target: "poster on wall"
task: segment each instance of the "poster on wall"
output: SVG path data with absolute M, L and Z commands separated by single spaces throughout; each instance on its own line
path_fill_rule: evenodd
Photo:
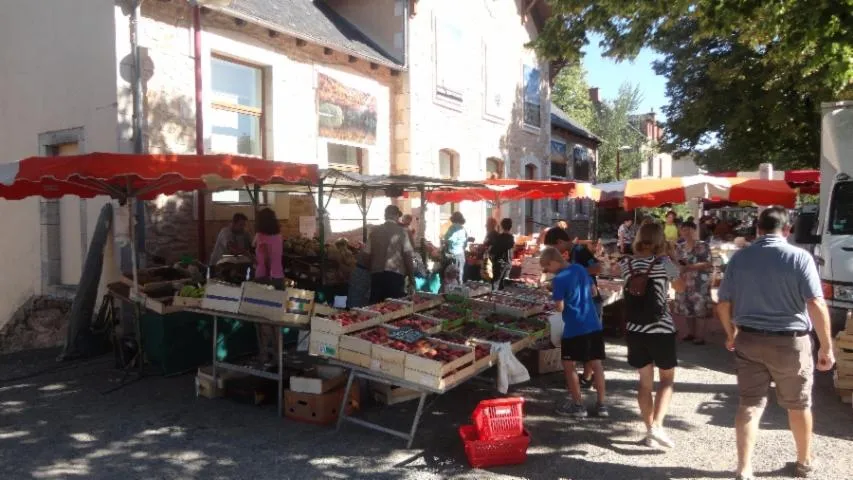
M 368 93 L 347 86 L 340 81 L 318 72 L 317 100 L 318 104 L 318 132 L 321 137 L 362 144 L 375 144 L 377 123 L 377 102 L 376 97 Z

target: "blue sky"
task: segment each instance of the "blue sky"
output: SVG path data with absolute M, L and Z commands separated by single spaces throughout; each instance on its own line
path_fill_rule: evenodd
M 583 64 L 587 72 L 587 79 L 590 86 L 600 88 L 599 94 L 602 99 L 615 97 L 621 84 L 627 81 L 635 84 L 639 84 L 643 97 L 639 112 L 645 113 L 654 110 L 662 120 L 663 116 L 661 109 L 667 102 L 665 94 L 665 77 L 657 76 L 650 65 L 659 55 L 648 49 L 643 50 L 633 62 L 624 61 L 619 63 L 601 56 L 602 50 L 598 45 L 601 36 L 590 36 L 590 43 L 585 49 Z

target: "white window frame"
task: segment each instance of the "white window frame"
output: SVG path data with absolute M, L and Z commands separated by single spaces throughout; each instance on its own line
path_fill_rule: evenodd
M 533 133 L 540 133 L 542 126 L 542 110 L 543 108 L 541 94 L 542 96 L 542 70 L 539 64 L 524 62 L 521 69 L 522 103 L 522 120 L 523 128 Z M 539 84 L 537 90 L 538 94 L 536 98 L 538 102 L 537 106 L 539 107 L 539 124 L 537 125 L 531 124 L 526 121 L 527 103 L 528 104 L 526 97 L 527 83 L 526 67 L 539 72 Z
M 464 71 L 460 71 L 455 74 L 459 78 L 454 78 L 455 82 L 449 83 L 459 83 L 458 87 L 459 91 L 448 88 L 442 78 L 444 71 L 441 67 L 441 45 L 443 45 L 440 38 L 443 28 L 458 29 L 460 36 L 459 40 L 460 44 L 456 47 L 457 53 L 460 57 L 465 57 L 464 52 L 466 44 L 465 39 L 465 30 L 454 23 L 448 20 L 451 16 L 443 16 L 433 15 L 433 47 L 432 51 L 433 57 L 433 70 L 434 76 L 433 95 L 435 103 L 456 110 L 461 111 L 466 99 L 465 84 L 465 80 L 466 76 Z

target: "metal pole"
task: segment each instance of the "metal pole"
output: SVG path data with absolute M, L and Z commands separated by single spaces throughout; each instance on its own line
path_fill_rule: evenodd
M 420 203 L 420 220 L 419 225 L 420 245 L 422 260 L 426 266 L 427 260 L 426 243 L 425 234 L 426 214 L 425 185 L 419 185 Z
M 366 187 L 362 189 L 361 196 L 361 209 L 363 225 L 363 234 L 362 232 L 363 243 L 366 244 L 368 240 L 367 223 L 368 208 L 367 203 L 367 191 Z
M 621 150 L 617 149 L 616 156 L 616 169 L 615 171 L 616 181 L 620 181 L 620 160 L 621 162 L 620 155 L 620 151 Z
M 133 88 L 133 117 L 132 122 L 134 154 L 144 154 L 142 116 L 143 118 L 143 78 L 141 52 L 139 45 L 138 22 L 141 12 L 142 0 L 135 0 L 130 20 L 130 38 L 134 69 Z M 135 213 L 137 220 L 135 235 L 135 250 L 134 261 L 138 264 L 140 254 L 145 252 L 145 203 L 140 201 L 135 204 Z M 133 210 L 129 214 L 134 215 Z
M 324 284 L 325 276 L 325 260 L 326 256 L 325 247 L 325 217 L 324 194 L 324 185 L 322 181 L 318 184 L 317 195 L 317 205 L 318 229 L 319 251 L 320 263 L 319 272 L 320 276 L 319 281 L 319 285 L 321 288 Z
M 196 126 L 195 130 L 196 142 L 196 155 L 204 155 L 203 96 L 203 87 L 201 57 L 201 6 L 196 1 L 192 2 L 193 34 L 194 60 L 195 88 L 195 102 Z M 206 195 L 205 190 L 197 190 L 197 222 L 198 249 L 200 260 L 206 259 L 206 217 L 205 213 Z

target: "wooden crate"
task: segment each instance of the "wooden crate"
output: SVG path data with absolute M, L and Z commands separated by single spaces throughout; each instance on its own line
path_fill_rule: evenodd
M 338 359 L 344 362 L 351 363 L 351 364 L 366 368 L 371 368 L 371 357 L 368 355 L 353 351 L 344 349 L 339 349 L 338 354 Z
M 384 302 L 380 302 L 380 304 L 385 303 L 389 303 L 403 306 L 404 307 L 394 311 L 383 313 L 371 308 L 379 304 L 364 307 L 359 309 L 373 314 L 380 318 L 382 323 L 385 323 L 413 314 L 414 310 L 412 303 L 400 300 L 390 299 Z
M 435 389 L 444 390 L 470 378 L 476 371 L 472 364 L 454 371 L 444 376 L 438 376 L 412 369 L 406 368 L 404 374 L 404 379 L 414 383 Z
M 338 352 L 339 348 L 340 336 L 330 333 L 312 330 L 309 339 L 309 354 L 319 356 L 334 358 L 338 358 Z
M 172 305 L 176 307 L 185 308 L 201 308 L 203 298 L 186 297 L 180 296 L 176 294 L 173 299 Z
M 376 344 L 372 344 L 371 358 L 384 362 L 402 365 L 406 365 L 407 357 L 411 355 L 406 352 L 382 345 Z
M 314 308 L 316 294 L 312 291 L 294 288 L 290 287 L 285 290 L 285 311 L 282 317 L 283 322 L 298 324 L 309 324 Z
M 412 296 L 406 298 L 406 300 L 412 302 L 414 312 L 416 313 L 436 307 L 444 302 L 443 295 L 419 292 L 415 295 L 419 301 L 415 302 Z
M 404 375 L 405 365 L 402 363 L 397 363 L 379 359 L 377 358 L 371 358 L 369 368 L 372 370 L 394 377 L 400 378 L 402 379 Z
M 853 336 L 853 310 L 848 310 L 847 312 L 845 328 L 845 333 L 849 336 Z
M 486 368 L 496 364 L 497 356 L 493 349 L 491 344 L 487 342 L 482 342 L 474 340 L 470 340 L 468 343 L 470 346 L 475 347 L 479 344 L 485 345 L 489 347 L 491 351 L 489 355 L 482 358 L 476 361 L 476 352 L 475 355 L 475 360 L 472 366 L 475 371 L 479 371 Z
M 343 325 L 338 321 L 334 319 L 334 315 L 342 313 L 342 311 L 336 311 L 330 315 L 318 313 L 315 307 L 315 311 L 311 318 L 311 331 L 320 331 L 338 335 L 342 335 L 372 327 L 383 323 L 383 319 L 375 314 L 375 312 L 367 312 L 357 309 L 353 309 L 354 312 L 358 312 L 364 315 L 367 320 L 360 322 L 347 325 Z
M 176 306 L 172 303 L 174 298 L 175 297 L 156 298 L 144 297 L 144 304 L 145 308 L 161 315 L 182 311 L 185 307 L 180 306 Z
M 405 361 L 406 368 L 424 373 L 441 378 L 458 369 L 464 366 L 472 364 L 474 360 L 473 348 L 469 346 L 464 346 L 432 339 L 431 342 L 444 345 L 451 350 L 462 350 L 466 353 L 458 358 L 450 362 L 444 363 L 415 355 L 409 354 Z
M 434 318 L 419 314 L 408 315 L 408 316 L 399 318 L 390 322 L 386 323 L 386 326 L 393 328 L 404 328 L 396 323 L 401 321 L 407 318 L 414 317 L 420 320 L 423 320 L 433 325 L 432 327 L 425 329 L 419 330 L 426 334 L 432 334 L 441 331 L 442 326 L 441 324 L 442 322 Z
M 242 286 L 237 286 L 211 280 L 206 283 L 205 290 L 205 295 L 200 306 L 204 309 L 233 313 L 239 312 L 242 295 Z
M 345 349 L 370 356 L 371 354 L 373 343 L 367 340 L 360 338 L 355 335 L 342 335 L 340 338 L 339 347 Z
M 285 311 L 286 296 L 284 291 L 274 289 L 272 286 L 247 281 L 243 283 L 242 296 L 238 312 L 243 315 L 253 316 L 267 319 L 275 321 L 281 321 Z

